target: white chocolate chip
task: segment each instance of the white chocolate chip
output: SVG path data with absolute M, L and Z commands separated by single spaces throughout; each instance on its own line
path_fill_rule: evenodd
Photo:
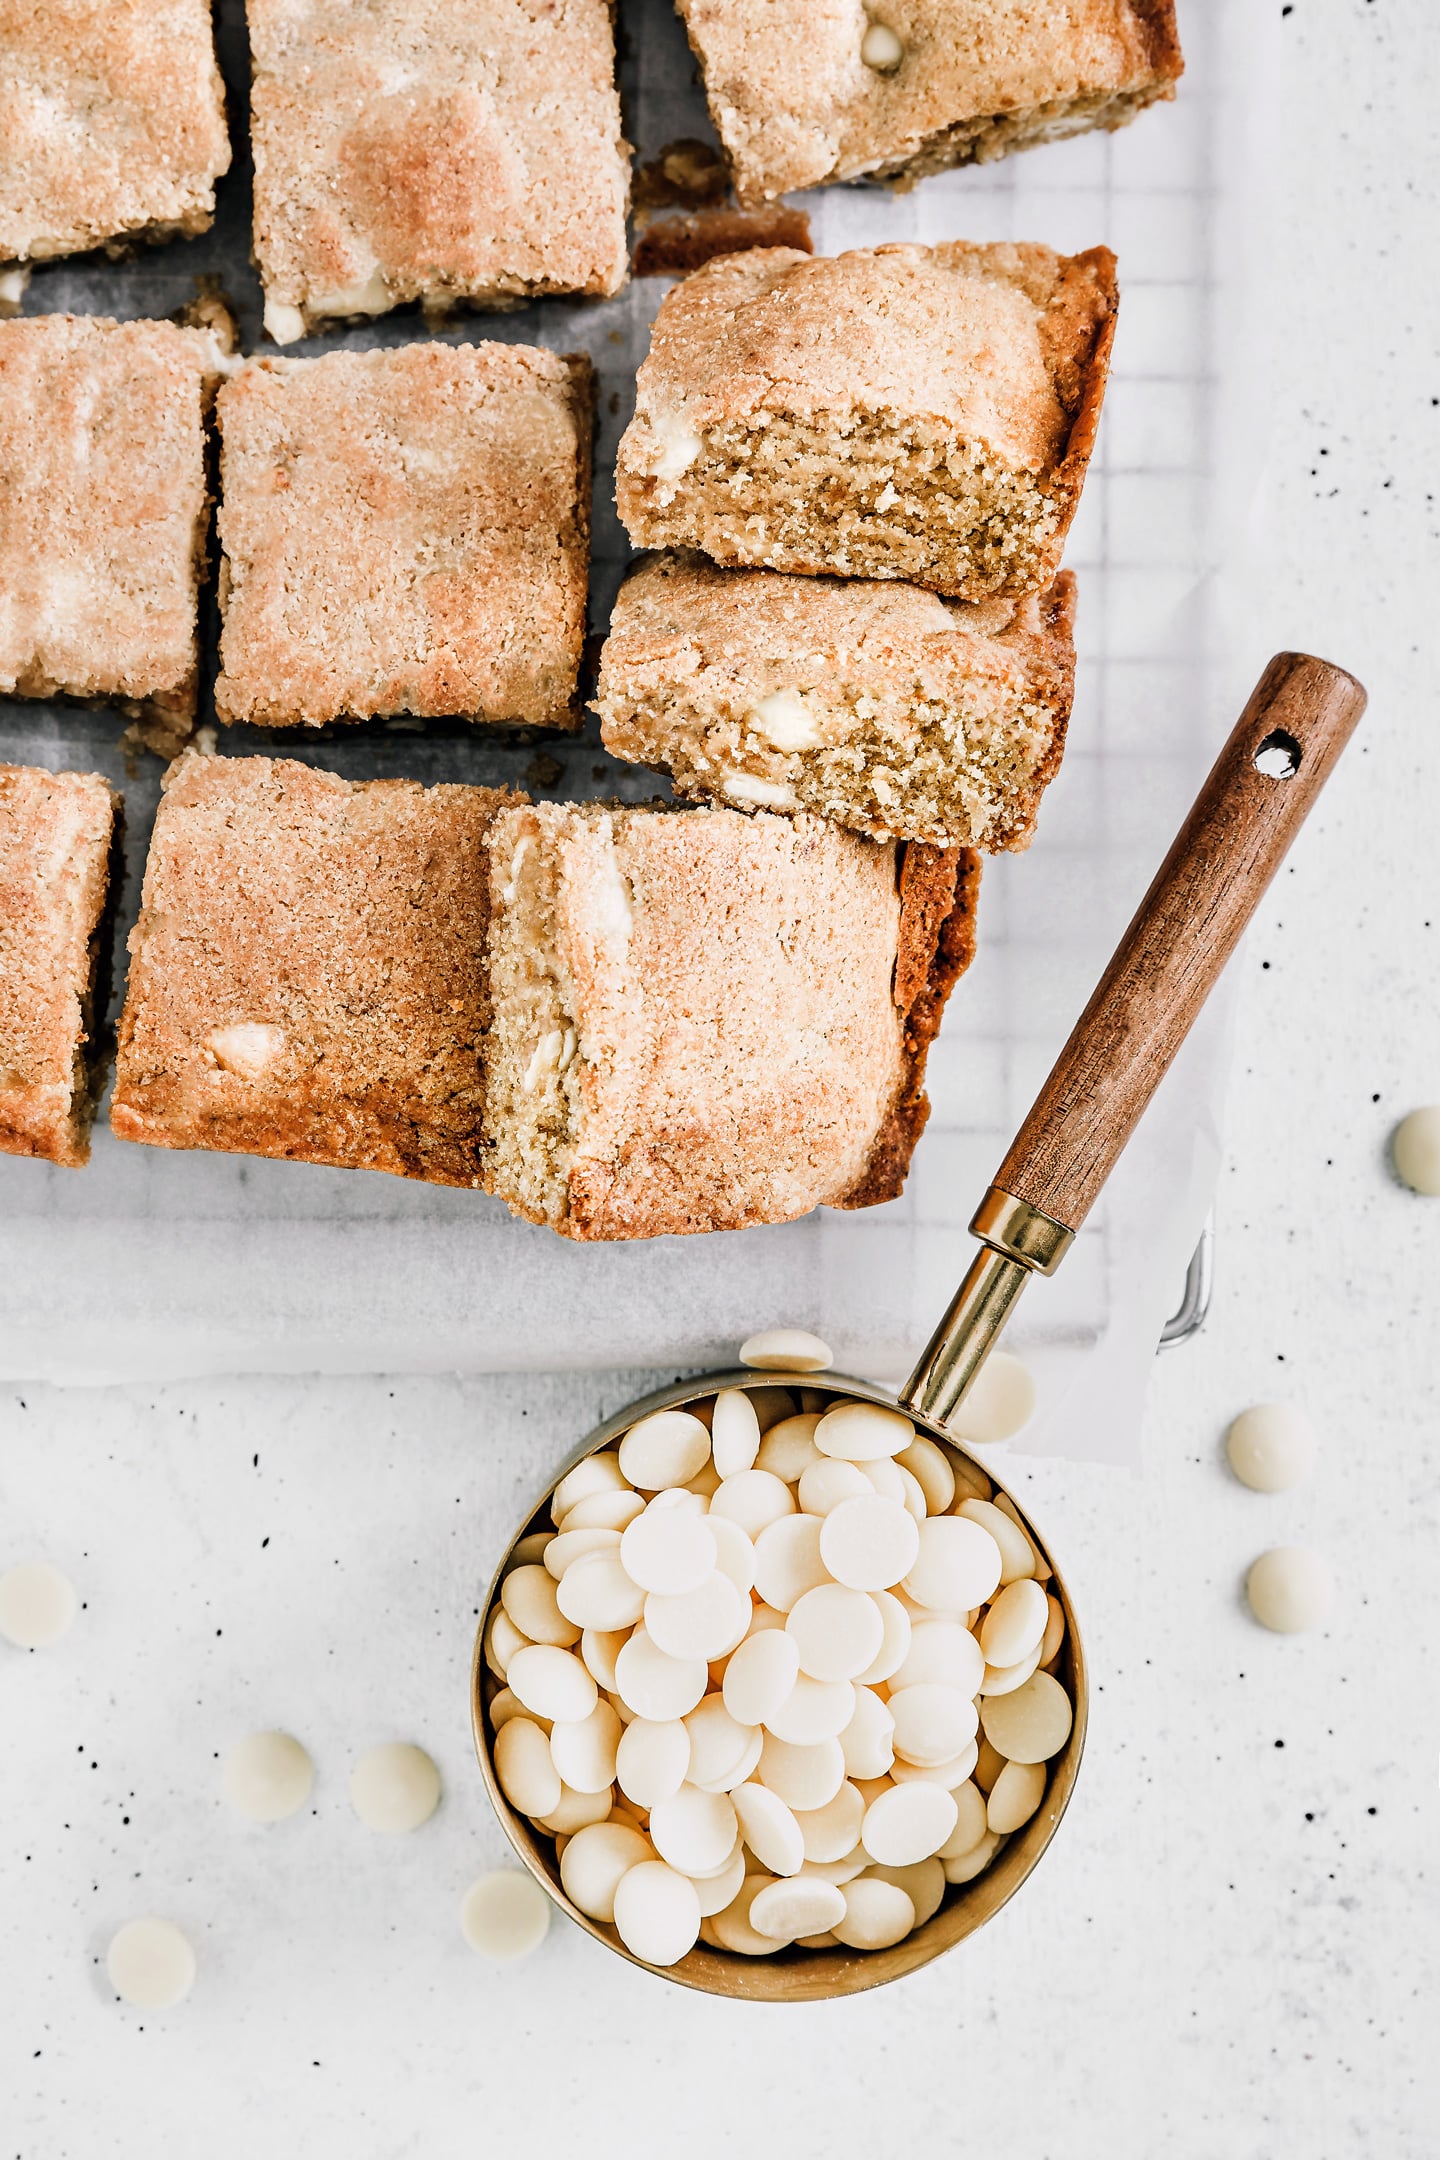
M 824 741 L 823 731 L 802 694 L 789 688 L 769 693 L 745 715 L 746 724 L 777 750 L 790 753 L 820 746 Z
M 430 1756 L 412 1743 L 387 1743 L 369 1750 L 356 1761 L 350 1783 L 350 1798 L 355 1812 L 365 1827 L 388 1834 L 400 1834 L 418 1829 L 433 1815 L 441 1797 L 440 1773 Z M 504 1732 L 516 1731 L 519 1720 L 504 1727 Z
M 196 1958 L 190 1943 L 175 1925 L 161 1918 L 145 1917 L 126 1923 L 111 1940 L 106 1957 L 107 1974 L 117 1996 L 131 2007 L 148 2010 L 173 2008 L 190 1994 L 196 1975 Z
M 19 1563 L 0 1576 L 0 1635 L 18 1648 L 32 1650 L 47 1647 L 60 1639 L 74 1622 L 79 1602 L 74 1587 L 61 1570 L 46 1562 Z
M 757 808 L 793 813 L 800 806 L 790 784 L 739 770 L 729 770 L 724 773 L 721 783 L 722 792 L 733 802 Z
M 283 346 L 298 341 L 307 335 L 307 327 L 304 314 L 297 306 L 267 298 L 263 313 L 263 325 L 266 332 L 275 344 Z
M 313 1768 L 309 1755 L 299 1741 L 282 1732 L 268 1731 L 247 1735 L 229 1748 L 221 1771 L 224 1795 L 232 1807 L 256 1822 L 275 1822 L 296 1813 L 308 1800 L 313 1784 Z
M 899 67 L 905 56 L 904 45 L 893 29 L 879 22 L 871 22 L 864 34 L 861 45 L 861 58 L 865 65 L 878 72 L 890 72 Z
M 1033 1377 L 1021 1359 L 1006 1351 L 992 1351 L 963 1400 L 946 1420 L 957 1436 L 973 1444 L 992 1444 L 1015 1437 L 1028 1423 L 1035 1409 L 1036 1391 Z
M 1287 1490 L 1302 1482 L 1312 1470 L 1316 1441 L 1310 1422 L 1297 1407 L 1284 1403 L 1259 1404 L 1241 1413 L 1229 1427 L 1226 1443 L 1229 1464 L 1236 1477 L 1252 1490 L 1269 1493 Z
M 260 1080 L 283 1052 L 286 1038 L 282 1030 L 267 1023 L 240 1022 L 214 1030 L 205 1038 L 203 1046 L 222 1069 L 243 1079 Z
M 650 471 L 663 486 L 670 487 L 685 474 L 701 454 L 703 447 L 701 438 L 683 417 L 677 414 L 655 414 L 650 417 L 650 427 L 656 447 L 650 462 Z
M 461 1899 L 460 1922 L 462 1935 L 471 1949 L 493 1960 L 507 1962 L 526 1956 L 539 1946 L 548 1929 L 551 1903 L 535 1880 L 513 1868 L 488 1873 L 474 1880 Z
M 1334 1590 L 1328 1565 L 1320 1555 L 1306 1548 L 1280 1547 L 1263 1554 L 1253 1564 L 1247 1576 L 1246 1593 L 1254 1617 L 1271 1631 L 1289 1633 L 1306 1631 L 1322 1624 L 1329 1612 Z

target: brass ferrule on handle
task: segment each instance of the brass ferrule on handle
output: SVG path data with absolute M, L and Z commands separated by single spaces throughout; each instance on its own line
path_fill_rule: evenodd
M 976 1257 L 918 1365 L 898 1397 L 901 1406 L 943 1423 L 962 1401 L 1032 1274 L 1052 1275 L 1073 1241 L 1074 1231 L 999 1187 L 989 1188 L 969 1226 L 985 1248 Z
M 1366 692 L 1350 675 L 1310 655 L 1287 653 L 1272 659 L 996 1175 L 970 1226 L 983 1246 L 899 1400 L 902 1406 L 943 1424 L 963 1400 L 1032 1274 L 1053 1272 L 1071 1243 L 1361 717 Z

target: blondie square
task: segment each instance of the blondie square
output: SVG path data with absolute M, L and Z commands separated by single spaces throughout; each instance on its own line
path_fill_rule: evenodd
M 98 1070 L 94 1052 L 97 965 L 117 802 L 103 777 L 0 764 L 0 1151 L 78 1168 L 87 1161 Z
M 948 166 L 992 160 L 1009 152 L 1095 128 L 1116 129 L 1156 99 L 1171 98 L 1183 65 L 1172 0 L 901 0 L 807 0 L 804 8 L 780 8 L 771 0 L 679 0 L 741 203 L 760 204 L 784 192 L 863 175 L 907 182 Z
M 215 333 L 148 321 L 124 322 L 53 314 L 0 322 L 0 694 L 32 698 L 69 694 L 187 724 L 194 714 L 198 670 L 197 595 L 207 540 L 206 422 L 215 382 L 227 363 Z
M 215 60 L 210 0 L 0 0 L 0 263 L 39 261 L 105 246 L 203 232 L 213 221 L 216 178 L 228 170 L 231 157 L 221 80 Z
M 280 727 L 403 714 L 574 727 L 588 568 L 591 402 L 589 363 L 522 345 L 433 343 L 381 351 L 333 353 L 317 360 L 252 360 L 226 385 L 217 403 L 222 445 L 221 671 L 215 693 L 219 717 Z
M 111 1126 L 121 1138 L 168 1147 L 230 1151 L 374 1169 L 461 1187 L 482 1184 L 482 1035 L 488 1011 L 484 962 L 489 900 L 485 839 L 495 813 L 515 797 L 482 788 L 388 780 L 354 784 L 292 761 L 190 755 L 171 766 L 151 842 L 121 1030 Z
M 329 319 L 376 315 L 407 301 L 504 307 L 543 293 L 613 294 L 625 279 L 628 150 L 621 136 L 611 8 L 604 0 L 304 0 L 247 0 L 253 67 L 251 124 L 255 171 L 254 248 L 265 289 L 265 325 L 277 343 L 289 343 Z
M 1099 420 L 1117 306 L 1113 256 L 1103 247 L 1069 258 L 1038 245 L 953 242 L 930 248 L 902 243 L 823 259 L 785 248 L 716 258 L 672 289 L 661 306 L 638 378 L 635 415 L 619 446 L 618 511 L 637 546 L 697 548 L 717 562 L 812 574 L 904 579 L 966 601 L 1041 590 L 1052 581 L 1078 500 Z
M 1074 577 L 1063 571 L 1045 594 L 971 605 L 900 582 L 803 578 L 770 571 L 721 569 L 696 554 L 647 557 L 619 590 L 601 660 L 596 702 L 606 745 L 618 757 L 667 769 L 681 793 L 748 807 L 814 811 L 871 836 L 995 850 L 1024 848 L 1033 837 L 1040 796 L 1059 766 L 1073 693 Z
M 815 817 L 747 816 L 730 809 L 676 810 L 542 804 L 505 811 L 492 829 L 491 995 L 486 1120 L 493 1187 L 516 1213 L 580 1240 L 628 1239 L 788 1221 L 823 1203 L 848 1208 L 898 1193 L 929 1106 L 922 1089 L 925 1056 L 951 985 L 971 957 L 977 860 L 964 852 L 876 845 Z

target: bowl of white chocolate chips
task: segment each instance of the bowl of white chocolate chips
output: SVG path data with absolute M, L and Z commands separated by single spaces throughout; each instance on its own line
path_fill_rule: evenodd
M 1078 1773 L 1086 1716 L 1083 1660 L 1064 1583 L 1017 1505 L 961 1446 L 896 1410 L 878 1388 L 821 1372 L 829 1354 L 815 1339 L 780 1330 L 745 1345 L 746 1364 L 697 1397 L 692 1382 L 651 1396 L 592 1434 L 514 1541 L 488 1593 L 476 1642 L 471 1708 L 481 1773 L 517 1855 L 573 1920 L 622 1955 L 700 1991 L 764 2000 L 809 2000 L 860 1991 L 916 1969 L 981 1926 L 1028 1877 L 1055 1832 Z

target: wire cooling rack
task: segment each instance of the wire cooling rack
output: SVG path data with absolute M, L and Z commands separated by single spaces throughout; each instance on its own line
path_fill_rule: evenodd
M 91 1169 L 79 1175 L 0 1158 L 0 1373 L 78 1380 L 244 1370 L 492 1369 L 714 1363 L 754 1322 L 780 1314 L 823 1329 L 851 1369 L 898 1374 L 926 1337 L 966 1264 L 968 1215 L 1146 883 L 1230 719 L 1211 598 L 1233 490 L 1219 455 L 1227 360 L 1221 271 L 1244 177 L 1223 151 L 1241 73 L 1233 48 L 1245 0 L 1218 0 L 1186 20 L 1188 70 L 1179 98 L 1115 137 L 1093 136 L 926 181 L 904 196 L 862 184 L 802 196 L 821 252 L 897 239 L 1020 238 L 1116 248 L 1123 296 L 1110 396 L 1067 560 L 1080 576 L 1078 693 L 1066 757 L 1030 852 L 986 865 L 977 963 L 959 989 L 930 1062 L 933 1114 L 903 1198 L 881 1209 L 750 1232 L 624 1248 L 578 1249 L 509 1217 L 496 1201 L 365 1173 L 124 1146 L 99 1125 Z M 1207 1196 L 1225 1055 L 1214 1025 L 1193 1042 L 1060 1275 L 1031 1294 L 1026 1338 L 1049 1399 L 1072 1404 L 1066 1445 L 1087 1452 L 1075 1387 L 1141 1375 L 1176 1296 Z M 655 776 L 610 761 L 595 734 L 521 743 L 407 722 L 303 736 L 221 730 L 224 753 L 294 755 L 357 779 L 388 775 L 526 785 L 542 796 L 652 798 Z M 217 277 L 238 306 L 245 351 L 261 350 L 259 284 L 250 265 L 245 36 L 240 0 L 222 0 L 219 35 L 239 153 L 211 234 L 115 265 L 58 264 L 36 271 L 25 310 L 165 316 L 194 297 L 196 277 Z M 612 509 L 613 460 L 664 282 L 647 278 L 608 303 L 545 302 L 509 315 L 465 317 L 437 334 L 455 342 L 490 336 L 589 352 L 600 378 L 591 626 L 602 630 L 629 549 Z M 103 770 L 125 791 L 127 828 L 121 938 L 134 917 L 161 766 L 124 750 L 115 713 L 0 702 L 0 759 Z M 642 159 L 681 135 L 713 138 L 682 31 L 666 0 L 621 0 L 621 73 L 628 131 Z M 413 311 L 306 342 L 300 352 L 404 343 L 431 334 Z M 1194 1280 L 1182 1313 L 1201 1310 Z

